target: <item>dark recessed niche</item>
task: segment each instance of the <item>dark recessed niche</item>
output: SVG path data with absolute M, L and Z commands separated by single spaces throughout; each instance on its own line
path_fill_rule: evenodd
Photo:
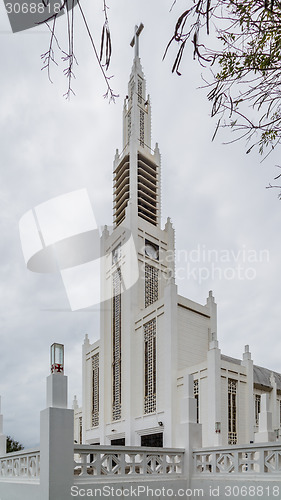
M 141 446 L 148 447 L 163 447 L 163 433 L 157 433 L 153 434 L 145 435 L 141 436 Z

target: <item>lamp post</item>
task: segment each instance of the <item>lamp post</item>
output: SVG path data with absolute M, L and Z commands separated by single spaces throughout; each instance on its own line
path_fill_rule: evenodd
M 57 343 L 53 343 L 50 349 L 50 369 L 51 373 L 47 376 L 47 401 L 46 408 L 41 412 L 40 425 L 40 500 L 51 500 L 55 499 L 64 500 L 69 500 L 70 489 L 73 483 L 73 468 L 74 446 L 73 440 L 74 420 L 74 414 L 73 410 L 67 408 L 67 376 L 64 375 L 64 345 Z
M 67 408 L 67 378 L 64 374 L 64 345 L 59 343 L 53 343 L 50 348 L 50 369 L 51 373 L 47 378 L 47 407 Z
M 63 344 L 53 343 L 50 348 L 51 352 L 51 373 L 59 373 L 63 374 L 64 372 L 64 346 Z

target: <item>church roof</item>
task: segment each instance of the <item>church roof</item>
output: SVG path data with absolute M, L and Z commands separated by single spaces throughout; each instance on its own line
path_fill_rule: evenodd
M 258 366 L 254 365 L 253 369 L 254 371 L 254 384 L 261 387 L 270 388 L 271 390 L 272 386 L 271 382 L 270 380 L 272 375 L 272 373 L 275 378 L 275 379 L 277 386 L 277 390 L 281 392 L 281 374 L 265 368 Z
M 236 364 L 241 365 L 241 360 L 228 356 L 222 354 L 221 357 L 222 360 L 227 361 L 231 363 L 232 363 Z
M 253 367 L 254 385 L 261 389 L 272 389 L 271 377 L 273 373 L 277 385 L 277 389 L 281 394 L 281 374 L 260 366 L 254 365 Z M 227 361 L 231 363 L 241 365 L 241 360 L 228 356 L 222 354 L 221 357 L 222 360 Z

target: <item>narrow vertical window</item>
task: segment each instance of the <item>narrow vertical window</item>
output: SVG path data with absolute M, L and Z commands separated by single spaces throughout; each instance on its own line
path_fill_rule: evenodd
M 138 103 L 141 104 L 142 104 L 142 99 L 143 101 L 142 97 L 143 91 L 143 84 L 141 80 L 138 80 Z
M 279 417 L 280 429 L 281 427 L 281 399 L 279 402 Z
M 128 142 L 129 142 L 131 134 L 132 119 L 131 116 L 131 111 L 132 110 L 128 111 L 127 117 L 128 131 Z
M 194 380 L 193 390 L 194 394 L 194 397 L 196 401 L 196 420 L 198 424 L 199 422 L 199 380 Z
M 259 415 L 261 408 L 261 395 L 256 394 L 255 397 L 255 423 L 258 427 L 259 423 Z
M 99 425 L 99 355 L 98 353 L 93 356 L 92 361 L 92 389 L 93 387 L 92 396 L 92 426 L 94 427 Z
M 83 441 L 82 434 L 82 417 L 79 417 L 79 444 L 82 444 L 82 439 Z
M 158 300 L 158 269 L 150 265 L 146 264 L 145 265 L 145 307 L 147 307 L 153 303 Z
M 145 144 L 144 143 L 144 112 L 141 108 L 140 111 L 140 144 L 143 148 Z
M 119 267 L 113 274 L 113 335 L 112 350 L 113 348 L 112 357 L 112 379 L 113 385 L 112 398 L 113 402 L 112 409 L 112 420 L 119 420 L 121 417 L 121 272 Z
M 135 87 L 135 83 L 134 79 L 132 79 L 129 84 L 130 92 L 130 99 L 132 99 L 134 93 Z
M 228 444 L 231 445 L 237 444 L 237 381 L 232 379 L 228 379 Z
M 152 413 L 156 411 L 156 386 L 157 382 L 156 369 L 156 319 L 153 319 L 144 325 L 144 392 L 144 414 Z

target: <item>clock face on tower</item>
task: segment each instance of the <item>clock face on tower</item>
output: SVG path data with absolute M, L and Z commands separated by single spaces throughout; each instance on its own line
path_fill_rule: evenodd
M 157 260 L 159 260 L 159 247 L 156 245 L 146 240 L 145 243 L 145 255 L 152 259 Z

